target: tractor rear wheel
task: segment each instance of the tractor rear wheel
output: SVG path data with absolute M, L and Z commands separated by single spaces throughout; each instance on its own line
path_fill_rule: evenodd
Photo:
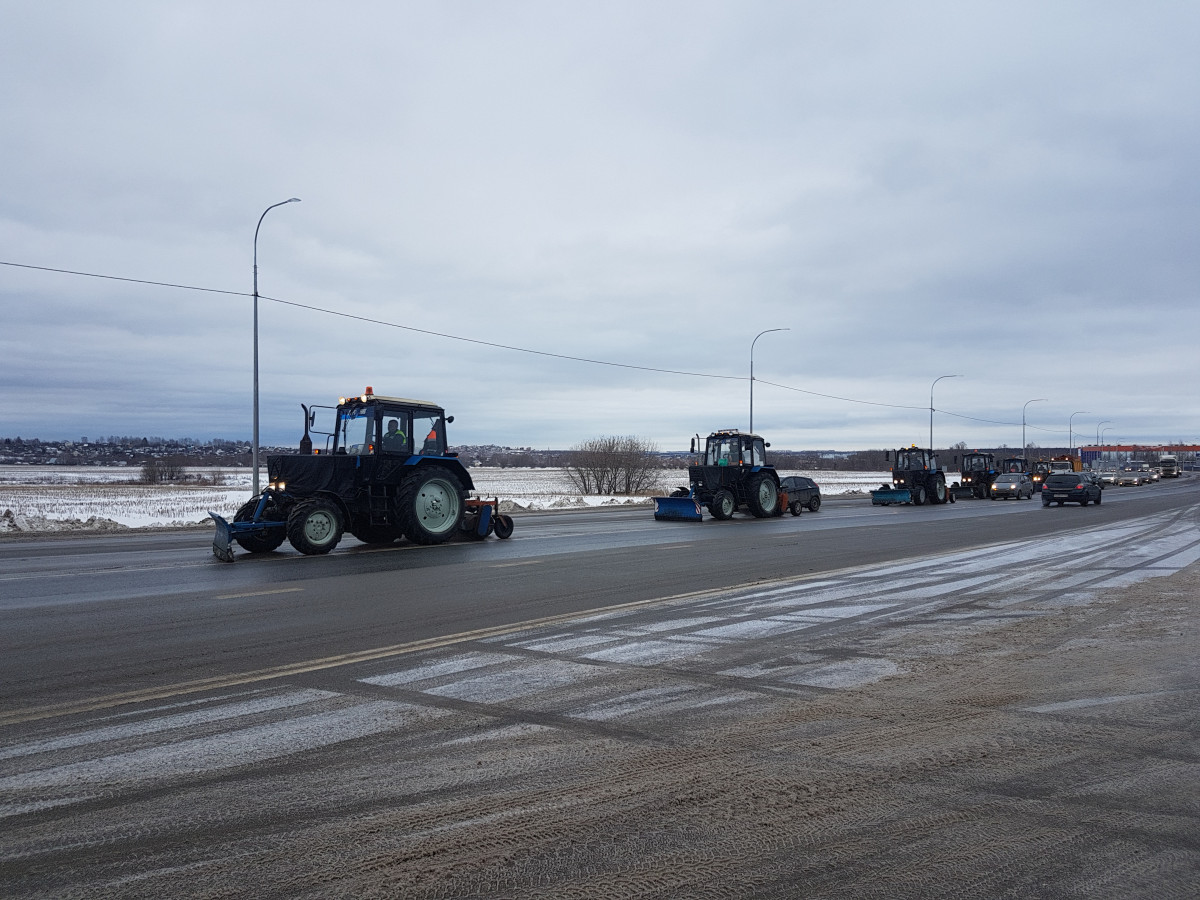
M 947 491 L 944 477 L 940 475 L 934 478 L 933 489 L 930 498 L 931 502 L 935 504 L 945 504 L 947 497 Z
M 431 466 L 417 471 L 398 491 L 397 502 L 404 524 L 403 531 L 410 541 L 425 545 L 443 543 L 456 535 L 464 512 L 465 494 L 459 481 L 450 471 L 438 466 Z
M 758 518 L 765 518 L 773 515 L 779 504 L 778 493 L 778 485 L 766 474 L 760 473 L 751 477 L 748 487 L 748 492 L 747 504 L 752 515 Z
M 281 527 L 273 527 L 258 533 L 246 533 L 235 536 L 234 540 L 245 550 L 252 553 L 261 553 L 274 551 L 282 544 L 286 537 L 286 529 Z M 261 520 L 279 522 L 285 521 L 285 517 L 273 498 L 269 498 L 263 510 Z M 251 521 L 257 508 L 258 498 L 253 498 L 237 510 L 233 522 L 244 522 Z
M 719 520 L 727 520 L 731 518 L 736 508 L 736 502 L 732 493 L 726 489 L 722 489 L 717 491 L 709 505 L 709 509 L 713 517 Z
M 320 498 L 296 504 L 288 518 L 287 531 L 288 539 L 295 549 L 307 555 L 317 555 L 327 553 L 336 547 L 342 536 L 344 527 L 341 511 L 336 504 L 329 500 Z

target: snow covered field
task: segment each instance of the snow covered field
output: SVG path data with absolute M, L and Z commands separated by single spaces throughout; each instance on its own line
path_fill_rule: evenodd
M 206 483 L 150 486 L 135 483 L 141 474 L 139 469 L 59 466 L 21 467 L 0 467 L 0 533 L 30 533 L 56 531 L 192 526 L 208 522 L 208 510 L 229 517 L 251 496 L 251 472 L 246 469 L 189 469 L 189 476 L 200 477 Z M 577 495 L 563 469 L 477 468 L 470 470 L 478 496 L 498 497 L 506 510 L 538 510 L 636 504 L 649 504 L 648 498 Z M 779 475 L 804 474 L 816 480 L 825 497 L 866 492 L 890 479 L 887 472 L 788 471 Z M 664 493 L 687 482 L 686 470 L 665 471 L 660 483 Z

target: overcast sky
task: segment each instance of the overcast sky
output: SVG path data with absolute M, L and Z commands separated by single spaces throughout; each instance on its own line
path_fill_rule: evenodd
M 362 389 L 441 402 L 454 417 L 452 442 L 564 448 L 597 435 L 641 435 L 665 449 L 685 448 L 690 434 L 750 425 L 750 346 L 754 346 L 753 426 L 778 448 L 865 448 L 928 443 L 934 381 L 934 432 L 936 445 L 1020 446 L 1025 408 L 1028 442 L 1065 447 L 1073 412 L 1074 442 L 1200 442 L 1198 286 L 1200 282 L 1200 3 L 582 2 L 114 2 L 3 2 L 0 145 L 0 436 L 71 438 L 125 435 L 250 438 L 252 425 L 252 306 L 254 229 L 267 206 L 298 196 L 265 216 L 259 239 L 262 442 L 295 445 L 302 428 L 300 403 L 328 403 Z

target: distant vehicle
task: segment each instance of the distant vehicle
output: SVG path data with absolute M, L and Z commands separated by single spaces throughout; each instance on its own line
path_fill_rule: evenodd
M 1082 471 L 1082 461 L 1080 457 L 1073 455 L 1063 455 L 1052 457 L 1048 462 L 1048 470 L 1050 473 L 1063 472 L 1078 472 Z
M 1098 474 L 1102 484 L 1116 484 L 1118 475 L 1115 469 L 1107 469 L 1102 471 Z
M 1029 467 L 1026 459 L 1017 457 L 1010 457 L 1003 460 L 1000 465 L 1000 471 L 1003 473 L 1029 473 Z
M 1145 483 L 1145 475 L 1139 469 L 1125 468 L 1117 475 L 1116 484 L 1120 486 L 1137 486 Z
M 789 476 L 781 479 L 781 489 L 788 495 L 788 508 L 793 516 L 799 516 L 803 508 L 807 508 L 812 512 L 817 512 L 820 508 L 822 501 L 819 486 L 811 479 L 804 476 Z
M 1002 474 L 996 477 L 991 486 L 991 500 L 1014 498 L 1018 500 L 1025 499 L 1031 499 L 1035 492 L 1033 483 L 1030 477 L 1023 472 Z
M 1099 505 L 1102 501 L 1102 490 L 1098 483 L 1080 473 L 1052 473 L 1047 478 L 1042 493 L 1043 506 L 1047 507 L 1054 503 L 1060 506 L 1067 502 L 1078 503 L 1082 506 L 1087 506 L 1090 501 Z
M 1180 467 L 1177 458 L 1172 455 L 1165 455 L 1159 458 L 1159 467 L 1162 477 L 1167 478 L 1178 478 L 1180 474 Z
M 1049 462 L 1043 459 L 1039 459 L 1033 464 L 1031 476 L 1036 491 L 1041 492 L 1044 481 L 1049 472 Z
M 963 499 L 971 497 L 984 498 L 988 496 L 991 482 L 999 473 L 996 467 L 994 454 L 977 451 L 963 454 L 960 467 L 961 477 L 961 485 L 958 491 L 958 497 Z

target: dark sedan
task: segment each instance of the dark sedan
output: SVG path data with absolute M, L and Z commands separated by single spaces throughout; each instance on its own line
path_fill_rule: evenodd
M 789 476 L 781 479 L 781 489 L 788 494 L 788 508 L 793 516 L 800 516 L 802 508 L 806 507 L 812 512 L 818 512 L 822 501 L 819 487 L 812 479 L 802 476 Z
M 1010 473 L 998 475 L 991 486 L 990 495 L 992 499 L 1006 499 L 1011 497 L 1019 500 L 1032 498 L 1035 491 L 1033 483 L 1029 476 L 1023 473 Z
M 1055 473 L 1047 476 L 1042 492 L 1043 507 L 1055 503 L 1060 506 L 1067 502 L 1078 503 L 1085 507 L 1090 501 L 1100 505 L 1102 498 L 1102 490 L 1097 478 L 1093 480 L 1087 473 Z

